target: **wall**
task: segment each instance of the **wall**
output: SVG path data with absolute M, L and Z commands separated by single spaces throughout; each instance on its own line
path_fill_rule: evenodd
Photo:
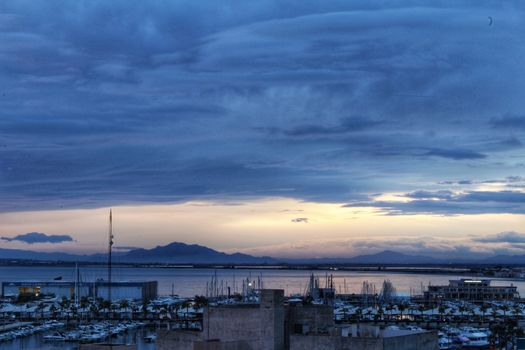
M 111 296 L 113 301 L 118 301 L 124 299 L 142 300 L 142 286 L 123 286 L 113 285 L 111 289 Z M 96 293 L 95 297 L 100 297 L 107 300 L 109 295 L 109 288 L 106 286 L 96 286 Z
M 193 344 L 197 341 L 201 341 L 203 338 L 202 332 L 198 331 L 185 331 L 179 330 L 175 331 L 163 330 L 157 330 L 156 349 L 159 350 L 170 350 L 174 349 L 181 350 L 193 350 L 194 348 Z
M 284 349 L 285 345 L 285 320 L 284 297 L 284 290 L 277 290 L 267 289 L 261 291 L 260 300 L 260 325 L 259 325 L 261 332 L 262 349 Z
M 256 350 L 251 347 L 246 341 L 233 341 L 229 342 L 217 341 L 200 341 L 194 343 L 193 350 Z
M 207 308 L 204 314 L 203 327 L 203 335 L 205 339 L 219 339 L 222 341 L 229 341 L 246 340 L 256 349 L 262 349 L 261 336 L 261 321 L 260 309 L 258 305 L 241 305 L 231 306 L 226 305 Z
M 291 334 L 297 333 L 297 328 L 301 324 L 305 330 L 308 329 L 308 333 L 315 334 L 328 334 L 334 327 L 333 308 L 329 306 L 319 305 L 295 305 L 288 308 L 289 332 Z
M 260 304 L 221 305 L 206 308 L 203 317 L 203 332 L 161 331 L 157 339 L 157 349 L 226 349 L 246 350 L 250 349 L 273 350 L 280 350 L 285 348 L 285 310 L 283 302 L 284 296 L 283 290 L 262 290 Z M 195 348 L 191 346 L 195 341 Z
M 434 332 L 427 332 L 414 334 L 409 336 L 405 336 L 384 338 L 384 350 L 438 350 L 438 339 L 437 332 L 433 331 Z
M 292 335 L 290 338 L 290 350 L 308 350 L 312 349 L 319 350 L 383 350 L 383 338 L 351 338 L 328 335 Z M 402 348 L 398 350 L 406 350 Z
M 106 350 L 110 349 L 115 350 L 137 350 L 137 346 L 135 345 L 111 345 L 113 346 L 94 344 L 86 344 L 84 345 L 80 345 L 79 349 L 82 350 Z
M 381 338 L 364 338 L 346 337 L 326 335 L 290 335 L 290 350 L 306 350 L 310 349 L 323 350 L 412 350 L 438 350 L 437 334 L 433 332 L 420 333 L 407 335 L 397 337 Z

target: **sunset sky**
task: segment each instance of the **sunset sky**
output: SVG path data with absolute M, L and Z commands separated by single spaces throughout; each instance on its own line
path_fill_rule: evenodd
M 114 209 L 116 249 L 149 248 L 175 241 L 201 244 L 223 251 L 287 257 L 343 257 L 386 250 L 445 257 L 461 257 L 500 254 L 525 254 L 525 1 L 382 1 L 234 0 L 206 1 L 4 0 L 0 2 L 0 238 L 0 247 L 78 253 L 102 252 L 106 243 L 109 207 Z M 45 233 L 44 241 L 35 241 L 30 232 Z

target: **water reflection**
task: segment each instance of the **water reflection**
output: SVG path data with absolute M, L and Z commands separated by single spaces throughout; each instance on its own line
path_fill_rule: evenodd
M 15 339 L 15 340 L 0 343 L 0 350 L 6 350 L 23 349 L 27 350 L 31 349 L 48 350 L 56 350 L 54 349 L 66 350 L 79 349 L 79 343 L 71 342 L 47 342 L 43 341 L 43 336 L 50 333 L 35 334 L 27 337 Z M 131 330 L 120 335 L 112 340 L 114 343 L 137 344 L 138 350 L 155 350 L 155 343 L 147 343 L 144 341 L 144 337 L 154 332 L 154 330 L 146 328 Z

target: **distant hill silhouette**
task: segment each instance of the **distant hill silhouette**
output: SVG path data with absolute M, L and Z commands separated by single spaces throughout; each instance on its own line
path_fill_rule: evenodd
M 487 258 L 469 259 L 456 259 L 436 258 L 428 256 L 408 254 L 387 250 L 373 254 L 361 255 L 353 257 L 298 259 L 264 257 L 256 257 L 248 254 L 238 253 L 229 254 L 196 244 L 187 244 L 179 242 L 173 242 L 169 244 L 149 249 L 133 249 L 127 252 L 114 252 L 114 261 L 129 263 L 163 263 L 186 264 L 277 264 L 281 263 L 290 264 L 319 264 L 380 265 L 397 264 L 401 265 L 460 264 L 483 264 L 494 265 L 509 264 L 525 266 L 525 255 L 499 255 Z M 69 261 L 90 262 L 103 262 L 107 259 L 106 254 L 102 253 L 87 255 L 82 255 L 58 252 L 41 252 L 26 250 L 0 248 L 0 259 L 7 260 Z
M 26 250 L 16 249 L 12 249 L 0 248 L 0 259 L 14 259 L 18 260 L 20 259 L 31 260 L 54 261 L 79 261 L 88 260 L 91 256 L 71 254 L 58 252 L 41 252 Z
M 160 246 L 150 249 L 136 249 L 130 251 L 119 258 L 120 261 L 131 262 L 146 262 L 177 263 L 191 263 L 196 264 L 219 263 L 241 264 L 252 263 L 273 263 L 276 261 L 269 257 L 255 257 L 250 255 L 239 253 L 229 254 L 217 251 L 213 249 L 203 246 L 194 244 L 190 245 L 178 242 L 174 242 L 164 246 Z

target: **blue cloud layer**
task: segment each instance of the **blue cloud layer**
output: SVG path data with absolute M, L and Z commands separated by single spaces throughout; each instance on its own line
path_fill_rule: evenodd
M 55 244 L 60 243 L 73 241 L 73 238 L 69 235 L 49 235 L 44 233 L 34 232 L 29 233 L 17 235 L 13 237 L 1 237 L 2 240 L 10 241 L 16 241 L 23 242 L 28 244 L 43 243 L 51 243 Z
M 152 1 L 43 1 L 5 0 L 0 5 L 0 190 L 2 211 L 101 206 L 122 203 L 166 203 L 202 198 L 222 199 L 279 196 L 323 202 L 348 202 L 375 192 L 435 190 L 434 184 L 456 178 L 473 183 L 490 178 L 501 178 L 523 173 L 523 97 L 525 69 L 520 62 L 525 53 L 520 33 L 525 32 L 524 7 L 519 3 L 503 5 L 497 1 L 373 1 L 292 1 L 284 4 L 280 1 Z M 406 204 L 374 203 L 397 211 L 446 213 L 521 212 L 521 202 L 486 201 L 472 197 L 437 203 L 422 199 Z M 496 20 L 489 26 L 488 15 Z

